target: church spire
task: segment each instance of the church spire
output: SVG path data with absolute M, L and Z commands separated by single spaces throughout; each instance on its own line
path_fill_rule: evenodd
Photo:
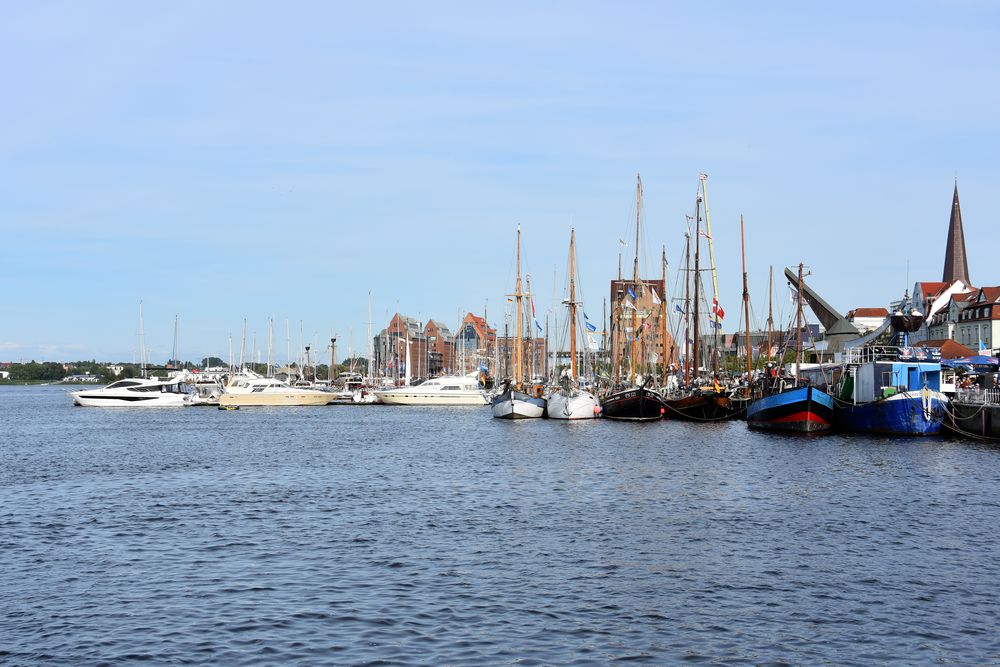
M 956 179 L 948 233 L 943 275 L 943 282 L 952 283 L 957 280 L 962 280 L 967 287 L 971 285 L 969 275 L 957 184 Z

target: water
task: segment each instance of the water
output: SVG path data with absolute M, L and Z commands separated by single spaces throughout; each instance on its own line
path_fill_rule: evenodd
M 720 425 L 522 422 L 493 421 L 487 409 L 433 409 L 353 406 L 291 409 L 77 409 L 59 387 L 0 388 L 0 664 L 57 665 L 151 663 L 193 664 L 576 665 L 627 661 L 643 664 L 988 664 L 1000 662 L 1000 548 L 1000 450 L 961 440 L 904 440 L 836 436 L 807 440 L 748 432 L 741 422 Z

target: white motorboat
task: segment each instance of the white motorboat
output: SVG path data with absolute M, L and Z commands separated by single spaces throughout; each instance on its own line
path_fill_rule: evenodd
M 503 419 L 515 419 L 540 418 L 544 416 L 546 408 L 546 398 L 532 396 L 522 391 L 516 390 L 508 384 L 504 386 L 503 391 L 494 397 L 491 403 L 493 417 Z
M 88 407 L 112 407 L 131 406 L 154 407 L 182 407 L 190 404 L 193 393 L 189 385 L 178 378 L 161 379 L 157 378 L 147 379 L 133 378 L 119 380 L 103 388 L 82 390 L 71 394 L 76 405 Z
M 292 386 L 286 383 L 245 371 L 231 379 L 219 400 L 220 407 L 237 406 L 308 406 L 326 405 L 335 397 L 329 392 L 309 388 Z
M 375 395 L 386 405 L 486 405 L 488 401 L 487 394 L 480 388 L 477 373 L 465 376 L 449 376 L 431 379 L 419 385 L 401 387 L 394 389 L 374 391 Z

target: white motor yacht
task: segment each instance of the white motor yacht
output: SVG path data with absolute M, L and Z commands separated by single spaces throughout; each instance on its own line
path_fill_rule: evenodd
M 375 391 L 376 396 L 386 405 L 486 405 L 488 401 L 487 394 L 480 388 L 477 372 L 466 376 L 446 376 L 428 380 L 419 385 L 402 387 L 394 389 Z
M 315 389 L 293 386 L 275 379 L 263 377 L 249 371 L 245 371 L 230 380 L 219 400 L 220 407 L 239 406 L 306 406 L 325 405 L 333 399 L 332 393 Z
M 135 378 L 119 380 L 103 388 L 82 390 L 71 394 L 76 405 L 88 407 L 112 407 L 131 406 L 154 407 L 182 407 L 190 404 L 193 393 L 189 385 L 181 379 L 176 377 L 167 379 L 154 378 L 148 379 Z

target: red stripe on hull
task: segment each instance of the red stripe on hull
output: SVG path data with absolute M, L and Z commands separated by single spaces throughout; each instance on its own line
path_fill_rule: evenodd
M 814 422 L 826 425 L 829 423 L 817 415 L 811 412 L 804 411 L 776 419 L 768 420 L 769 422 L 774 423 L 799 422 Z

